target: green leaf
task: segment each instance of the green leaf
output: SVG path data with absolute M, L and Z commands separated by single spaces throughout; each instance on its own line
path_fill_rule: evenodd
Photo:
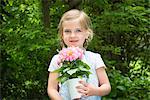
M 62 67 L 60 67 L 60 68 L 53 71 L 53 72 L 57 72 L 58 73 L 62 71 L 63 70 L 65 69 Z
M 12 0 L 8 0 L 10 6 L 12 6 L 14 1 Z
M 61 76 L 57 78 L 58 81 L 63 83 L 69 78 Z
M 124 91 L 127 89 L 123 86 L 117 86 L 118 89 Z
M 71 69 L 69 67 L 65 69 L 64 68 L 63 73 L 64 73 L 68 71 L 69 70 Z
M 79 70 L 85 71 L 89 71 L 89 70 L 83 67 L 84 66 L 79 66 Z
M 73 69 L 66 72 L 70 75 L 71 75 L 75 73 L 77 73 L 75 72 L 79 69 Z
M 26 5 L 22 4 L 20 5 L 20 9 L 23 13 L 25 11 L 26 7 Z

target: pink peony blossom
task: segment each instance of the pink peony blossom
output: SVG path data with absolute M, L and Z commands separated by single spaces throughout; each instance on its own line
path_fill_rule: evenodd
M 59 64 L 64 61 L 70 61 L 70 62 L 78 59 L 82 59 L 83 55 L 83 50 L 78 47 L 67 47 L 69 48 L 64 48 L 59 52 L 58 63 Z

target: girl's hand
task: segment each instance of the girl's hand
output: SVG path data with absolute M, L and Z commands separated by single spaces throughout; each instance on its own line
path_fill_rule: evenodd
M 83 85 L 81 85 L 76 87 L 79 93 L 80 93 L 84 96 L 89 96 L 96 95 L 93 93 L 96 93 L 96 87 L 93 85 L 85 82 L 85 81 L 82 80 L 78 82 L 81 84 Z

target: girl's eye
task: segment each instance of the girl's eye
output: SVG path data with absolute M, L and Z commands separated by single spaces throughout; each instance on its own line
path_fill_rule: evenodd
M 70 30 L 66 30 L 63 32 L 67 33 L 71 33 L 71 31 Z
M 83 32 L 79 29 L 78 28 L 75 32 L 79 33 L 77 32 Z

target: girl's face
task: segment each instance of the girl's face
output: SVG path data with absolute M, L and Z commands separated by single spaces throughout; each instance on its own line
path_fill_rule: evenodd
M 65 44 L 69 47 L 73 46 L 77 47 L 81 47 L 82 48 L 85 41 L 86 38 L 87 40 L 88 36 L 86 29 L 85 30 L 82 26 L 81 28 L 81 25 L 78 19 L 74 19 L 76 20 L 66 21 L 64 21 L 63 24 L 63 28 L 62 37 Z

